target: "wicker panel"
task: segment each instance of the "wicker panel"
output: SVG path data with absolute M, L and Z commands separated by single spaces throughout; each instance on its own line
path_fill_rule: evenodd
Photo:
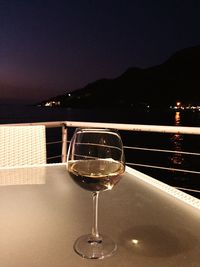
M 39 165 L 34 165 L 34 167 L 19 167 L 3 168 L 0 171 L 0 186 L 21 185 L 41 184 L 45 184 L 45 167 L 42 165 L 39 166 L 43 166 L 38 168 Z
M 41 125 L 39 126 L 1 126 L 0 129 L 0 167 L 13 166 L 40 164 L 46 163 L 46 139 L 45 126 Z

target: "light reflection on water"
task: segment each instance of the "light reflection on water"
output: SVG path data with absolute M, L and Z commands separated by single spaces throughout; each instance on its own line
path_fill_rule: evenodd
M 175 168 L 182 164 L 184 160 L 184 158 L 183 154 L 181 154 L 177 151 L 182 151 L 183 142 L 183 138 L 184 139 L 182 134 L 173 134 L 170 139 L 172 143 L 173 149 L 174 150 L 177 152 L 173 153 L 170 159 L 170 160 L 172 164 L 171 168 Z M 175 114 L 174 121 L 175 126 L 180 126 L 181 124 L 181 114 L 180 112 L 176 112 Z

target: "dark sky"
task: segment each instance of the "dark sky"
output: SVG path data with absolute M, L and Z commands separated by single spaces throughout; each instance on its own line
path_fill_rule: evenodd
M 67 0 L 63 1 L 25 0 L 0 0 L 0 99 L 4 98 L 10 101 L 32 103 L 85 86 L 89 83 L 102 78 L 114 78 L 120 75 L 129 67 L 140 67 L 144 68 L 163 63 L 171 54 L 180 49 L 200 44 L 200 0 L 186 0 L 137 0 Z

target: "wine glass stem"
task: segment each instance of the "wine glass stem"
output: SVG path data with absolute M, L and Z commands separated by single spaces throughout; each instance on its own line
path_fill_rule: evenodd
M 91 236 L 92 240 L 90 241 L 97 242 L 101 242 L 102 240 L 102 239 L 99 234 L 98 229 L 98 206 L 99 192 L 94 192 L 92 193 L 93 201 L 93 219 L 92 234 L 92 238 Z

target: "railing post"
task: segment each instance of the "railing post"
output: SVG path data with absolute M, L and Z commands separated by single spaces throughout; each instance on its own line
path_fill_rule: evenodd
M 64 124 L 62 126 L 62 163 L 65 163 L 66 162 L 67 148 L 67 126 L 68 125 Z

